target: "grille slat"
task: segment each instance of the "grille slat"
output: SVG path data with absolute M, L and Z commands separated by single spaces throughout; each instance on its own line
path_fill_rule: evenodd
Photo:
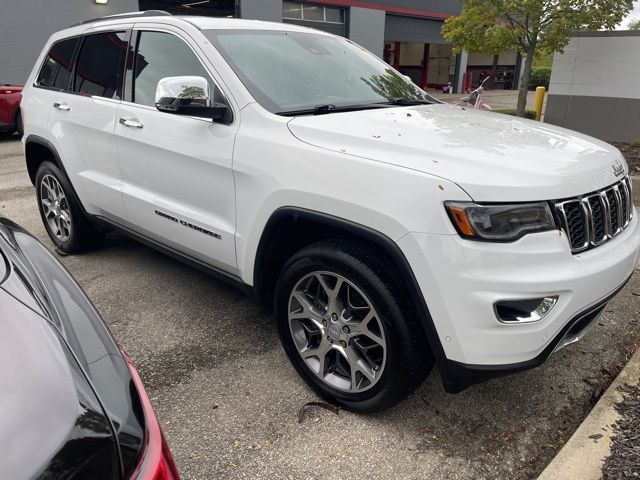
M 593 239 L 596 244 L 602 243 L 606 236 L 605 227 L 605 223 L 604 208 L 599 195 L 594 195 L 587 198 L 591 211 L 592 219 Z
M 616 236 L 619 232 L 618 219 L 618 211 L 617 198 L 612 188 L 605 191 L 610 207 L 610 223 L 611 227 L 610 231 L 612 236 Z
M 624 220 L 623 228 L 627 226 L 630 220 L 629 216 L 631 208 L 631 197 L 630 190 L 628 186 L 626 181 L 623 181 L 619 188 L 621 192 L 623 198 L 622 207 L 622 216 Z
M 630 181 L 628 177 L 614 185 L 595 193 L 555 203 L 556 211 L 560 220 L 561 227 L 567 236 L 573 253 L 577 253 L 600 245 L 620 234 L 630 223 L 633 213 L 632 194 Z

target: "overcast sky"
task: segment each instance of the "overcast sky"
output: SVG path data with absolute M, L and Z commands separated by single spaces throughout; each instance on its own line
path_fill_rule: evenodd
M 634 9 L 632 13 L 624 20 L 619 28 L 620 29 L 626 29 L 626 28 L 628 24 L 631 20 L 640 19 L 640 1 L 636 1 L 634 4 Z

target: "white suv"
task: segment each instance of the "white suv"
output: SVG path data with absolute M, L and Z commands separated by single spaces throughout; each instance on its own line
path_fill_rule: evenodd
M 343 38 L 299 26 L 243 20 L 171 16 L 156 11 L 93 20 L 52 35 L 23 90 L 24 143 L 28 168 L 46 229 L 58 249 L 69 253 L 95 245 L 112 227 L 242 286 L 274 310 L 284 349 L 300 375 L 321 395 L 356 411 L 378 411 L 399 402 L 437 365 L 447 391 L 456 392 L 476 382 L 539 365 L 556 349 L 577 340 L 595 323 L 609 301 L 634 272 L 640 244 L 640 226 L 632 203 L 627 164 L 618 150 L 603 142 L 563 129 L 488 112 L 472 111 L 437 102 L 371 53 Z

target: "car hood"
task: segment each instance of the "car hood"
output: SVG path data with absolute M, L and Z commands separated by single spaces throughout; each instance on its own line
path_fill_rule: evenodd
M 288 124 L 292 134 L 303 142 L 346 155 L 352 155 L 416 170 L 455 182 L 477 201 L 524 201 L 561 199 L 594 191 L 614 183 L 624 174 L 628 173 L 628 167 L 620 152 L 614 147 L 596 139 L 559 127 L 495 113 L 469 110 L 445 104 L 438 104 L 413 107 L 387 108 L 324 115 L 295 117 Z

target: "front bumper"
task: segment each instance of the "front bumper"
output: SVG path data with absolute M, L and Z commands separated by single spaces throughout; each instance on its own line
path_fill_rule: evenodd
M 636 212 L 631 223 L 624 232 L 604 245 L 580 254 L 572 255 L 564 233 L 556 231 L 528 235 L 516 242 L 500 244 L 465 240 L 455 235 L 408 234 L 398 242 L 410 263 L 429 310 L 441 347 L 442 358 L 437 358 L 440 370 L 448 390 L 460 390 L 454 384 L 464 385 L 495 376 L 530 368 L 543 362 L 554 350 L 574 324 L 593 313 L 598 313 L 631 276 L 637 263 L 640 246 L 640 223 Z M 545 318 L 537 322 L 524 324 L 505 324 L 498 321 L 493 306 L 496 301 L 543 297 L 558 295 L 558 302 Z

